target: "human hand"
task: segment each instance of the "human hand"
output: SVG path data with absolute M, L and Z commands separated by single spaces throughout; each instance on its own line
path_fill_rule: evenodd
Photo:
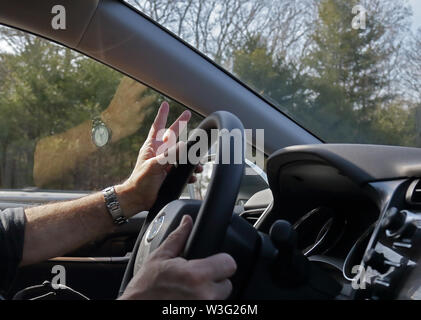
M 186 126 L 191 117 L 191 113 L 187 110 L 183 112 L 173 124 L 167 129 L 165 129 L 170 106 L 167 102 L 163 102 L 160 107 L 157 115 L 152 125 L 147 138 L 140 150 L 135 167 L 130 176 L 124 183 L 115 187 L 120 202 L 124 213 L 128 217 L 138 212 L 150 209 L 156 200 L 161 185 L 172 165 L 163 160 L 165 156 L 165 152 L 172 148 L 176 148 L 176 140 L 179 134 Z M 197 174 L 202 171 L 202 166 L 198 165 L 195 170 Z M 195 182 L 195 177 L 191 176 L 189 183 Z
M 128 77 L 123 77 L 108 107 L 102 112 L 101 117 L 104 122 L 112 130 L 112 142 L 115 142 L 133 134 L 139 129 L 143 122 L 145 114 L 144 109 L 153 103 L 157 98 L 157 96 L 153 94 L 147 94 L 147 87 L 136 81 Z
M 233 258 L 229 255 L 225 253 L 220 253 L 203 259 L 189 260 L 180 257 L 193 225 L 191 217 L 186 215 L 183 218 L 178 228 L 171 233 L 167 238 L 148 258 L 145 263 L 129 283 L 125 291 L 120 299 L 128 300 L 149 299 L 171 299 L 175 300 L 198 299 L 206 300 L 215 299 L 224 299 L 228 298 L 232 290 L 232 285 L 229 279 L 235 272 L 237 267 Z

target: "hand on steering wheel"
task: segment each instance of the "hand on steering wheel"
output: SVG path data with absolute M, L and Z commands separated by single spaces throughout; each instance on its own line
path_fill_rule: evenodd
M 191 113 L 187 110 L 183 112 L 173 124 L 167 129 L 165 129 L 170 106 L 167 102 L 163 102 L 152 125 L 147 138 L 140 150 L 135 167 L 130 176 L 123 184 L 115 187 L 121 203 L 124 212 L 128 217 L 141 211 L 145 211 L 151 208 L 157 197 L 158 191 L 167 174 L 172 166 L 159 161 L 164 156 L 164 152 L 168 150 L 176 147 L 176 139 L 179 133 L 184 129 L 191 117 Z M 199 164 L 195 169 L 195 173 L 200 173 L 203 169 Z M 194 183 L 197 179 L 192 175 L 189 180 L 189 183 Z M 174 139 L 167 139 L 171 137 Z
M 206 118 L 191 135 L 184 151 L 190 152 L 205 131 L 208 147 L 217 141 L 216 160 L 205 200 L 201 201 L 189 199 L 178 199 L 196 166 L 195 161 L 190 161 L 172 166 L 158 164 L 166 155 L 162 153 L 156 155 L 158 148 L 155 142 L 159 129 L 164 128 L 169 107 L 163 104 L 151 130 L 146 147 L 140 154 L 140 159 L 129 181 L 137 181 L 146 189 L 150 183 L 154 184 L 153 188 L 160 186 L 159 191 L 152 189 L 155 201 L 149 211 L 137 240 L 120 287 L 120 294 L 124 293 L 129 283 L 140 284 L 139 280 L 129 280 L 143 278 L 148 284 L 143 290 L 152 289 L 152 283 L 158 287 L 168 288 L 166 286 L 180 284 L 181 288 L 187 284 L 193 286 L 195 295 L 205 289 L 198 282 L 203 282 L 205 286 L 212 286 L 217 288 L 204 298 L 219 297 L 228 297 L 231 285 L 227 279 L 235 270 L 235 263 L 231 257 L 226 254 L 221 254 L 222 245 L 233 215 L 233 211 L 244 171 L 244 129 L 240 120 L 232 114 L 224 111 L 215 112 Z M 191 228 L 191 218 L 186 218 L 189 226 L 186 231 L 182 228 L 177 231 L 175 237 L 181 239 L 177 242 L 171 234 L 186 213 L 196 220 Z M 158 141 L 165 141 L 165 135 L 162 131 Z M 215 129 L 219 131 L 217 137 L 210 133 Z M 240 156 L 240 162 L 234 161 L 236 155 Z M 223 158 L 228 155 L 230 160 L 226 163 Z M 148 170 L 148 180 L 142 175 Z M 165 293 L 161 292 L 160 298 L 166 298 Z M 179 126 L 177 121 L 170 129 Z M 148 154 L 155 156 L 146 160 Z M 180 118 L 190 116 L 182 114 Z M 187 296 L 193 292 L 185 292 Z M 170 148 L 176 148 L 175 144 Z M 171 244 L 174 240 L 176 245 Z
M 189 260 L 180 257 L 188 237 L 192 229 L 193 223 L 190 216 L 185 215 L 177 229 L 173 231 L 161 245 L 150 255 L 145 263 L 129 283 L 124 293 L 119 299 L 172 299 L 176 300 L 193 299 L 226 299 L 230 294 L 232 290 L 232 285 L 229 279 L 236 271 L 236 264 L 233 258 L 229 255 L 225 253 L 220 253 L 203 259 Z

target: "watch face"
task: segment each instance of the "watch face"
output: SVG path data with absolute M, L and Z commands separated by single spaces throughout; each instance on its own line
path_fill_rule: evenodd
M 110 138 L 110 134 L 108 128 L 103 125 L 97 125 L 93 130 L 92 138 L 94 143 L 97 147 L 101 147 L 105 146 L 108 142 Z

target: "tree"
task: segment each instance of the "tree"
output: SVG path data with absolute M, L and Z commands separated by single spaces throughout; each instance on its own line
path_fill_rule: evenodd
M 405 65 L 404 65 L 402 78 L 404 83 L 403 88 L 403 93 L 407 98 L 408 100 L 412 101 L 412 108 L 416 111 L 412 112 L 415 119 L 415 128 L 416 136 L 414 140 L 417 146 L 421 146 L 421 29 L 420 27 L 410 40 L 409 44 L 406 48 Z
M 382 136 L 382 132 L 376 122 L 376 113 L 381 112 L 387 112 L 387 106 L 395 100 L 396 92 L 393 87 L 393 72 L 391 62 L 400 53 L 399 49 L 402 44 L 399 37 L 407 22 L 406 14 L 408 10 L 403 1 L 366 1 L 362 4 L 368 11 L 365 30 L 354 30 L 351 24 L 353 19 L 352 8 L 362 2 L 355 0 L 346 1 L 336 0 L 321 0 L 318 4 L 318 15 L 317 24 L 311 37 L 312 43 L 307 52 L 304 61 L 310 76 L 309 87 L 316 95 L 311 107 L 315 117 L 321 120 L 315 132 L 324 137 L 329 137 L 329 141 L 370 142 L 378 142 L 386 141 Z
M 68 49 L 16 30 L 1 28 L 0 38 L 7 42 L 10 50 L 0 53 L 1 65 L 0 94 L 0 186 L 4 188 L 18 188 L 32 186 L 53 189 L 99 189 L 106 185 L 118 183 L 127 177 L 133 167 L 140 147 L 145 139 L 159 105 L 165 98 L 139 83 L 95 61 Z M 113 132 L 111 144 L 101 149 L 96 148 L 91 141 L 92 119 L 100 115 Z M 185 108 L 177 103 L 172 103 L 169 121 L 173 121 L 178 114 Z M 196 125 L 201 119 L 194 114 L 190 125 Z
M 421 101 L 421 27 L 416 33 L 410 40 L 409 44 L 406 48 L 406 52 L 405 61 L 406 65 L 403 71 L 403 77 L 406 85 L 410 90 L 409 92 L 405 92 L 415 101 Z
M 13 52 L 2 54 L 2 67 L 4 74 L 1 85 L 2 92 L 0 107 L 1 128 L 0 140 L 2 171 L 2 187 L 15 187 L 32 181 L 33 154 L 37 140 L 43 137 L 65 131 L 97 114 L 107 106 L 121 77 L 118 73 L 63 47 L 55 45 L 40 38 L 10 29 L 2 28 L 2 39 L 7 41 Z
M 308 91 L 305 85 L 306 81 L 306 77 L 300 74 L 296 64 L 292 62 L 287 62 L 286 58 L 280 55 L 276 56 L 272 54 L 266 41 L 260 37 L 255 37 L 250 39 L 239 49 L 234 52 L 233 67 L 234 73 L 241 79 L 255 88 L 257 92 L 269 98 L 285 112 L 297 120 L 302 120 L 308 110 Z
M 128 2 L 159 23 L 226 68 L 231 69 L 233 52 L 251 38 L 259 36 L 266 39 L 270 54 L 280 54 L 289 58 L 294 59 L 304 46 L 307 30 L 312 27 L 309 23 L 312 12 L 309 8 L 314 0 L 273 0 L 265 1 L 243 0 L 179 0 L 175 1 L 167 0 L 128 0 Z
M 241 0 L 226 1 L 216 0 L 128 0 L 132 4 L 228 69 L 305 127 L 328 141 L 390 143 L 413 146 L 416 142 L 415 127 L 421 133 L 420 91 L 420 73 L 421 31 L 408 45 L 406 37 L 409 13 L 406 0 L 277 0 L 263 1 Z M 98 188 L 113 181 L 118 182 L 128 174 L 154 116 L 154 110 L 164 98 L 108 68 L 69 50 L 24 33 L 1 27 L 0 40 L 8 43 L 8 50 L 0 52 L 0 180 L 2 188 L 33 185 L 33 156 L 36 145 L 41 152 L 36 155 L 48 154 L 49 150 L 40 147 L 65 136 L 79 128 L 84 128 L 84 136 L 89 135 L 90 119 L 114 109 L 112 119 L 126 116 L 126 134 L 119 135 L 119 128 L 114 136 L 118 141 L 100 150 L 92 149 L 81 156 L 74 154 L 72 166 L 54 164 L 65 175 L 55 182 L 49 181 L 40 183 L 39 187 L 77 189 Z M 359 4 L 367 8 L 367 29 L 355 30 L 350 27 L 353 19 L 352 6 Z M 126 112 L 139 109 L 130 107 L 124 109 L 125 103 L 138 104 L 143 94 L 154 97 L 149 104 L 142 106 L 141 118 L 136 110 L 132 116 Z M 184 107 L 173 102 L 170 122 Z M 192 127 L 200 121 L 200 117 L 194 117 Z M 94 179 L 82 179 L 88 175 Z
M 382 8 L 377 1 L 365 3 L 370 10 L 366 30 L 352 30 L 351 25 L 353 17 L 352 8 L 357 2 L 347 2 L 330 0 L 315 1 L 318 14 L 313 21 L 314 29 L 309 36 L 310 40 L 302 58 L 292 59 L 278 52 L 274 54 L 267 40 L 262 36 L 251 38 L 234 52 L 233 72 L 241 79 L 246 82 L 305 127 L 330 141 L 347 142 L 379 143 L 413 145 L 414 115 L 410 101 L 404 99 L 398 93 L 398 70 L 403 67 L 398 63 L 404 39 L 399 38 L 399 30 L 404 31 L 407 24 L 406 7 L 394 11 L 400 4 L 387 3 Z

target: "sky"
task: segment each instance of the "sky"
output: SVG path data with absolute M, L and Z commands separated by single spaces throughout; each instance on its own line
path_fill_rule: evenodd
M 413 12 L 413 29 L 415 30 L 421 27 L 421 0 L 409 0 L 409 2 L 412 6 Z
M 413 22 L 412 27 L 413 31 L 415 31 L 419 28 L 421 28 L 421 0 L 408 0 L 408 1 L 412 7 L 413 11 Z M 0 41 L 0 49 L 3 50 L 10 51 L 10 49 L 4 42 Z

